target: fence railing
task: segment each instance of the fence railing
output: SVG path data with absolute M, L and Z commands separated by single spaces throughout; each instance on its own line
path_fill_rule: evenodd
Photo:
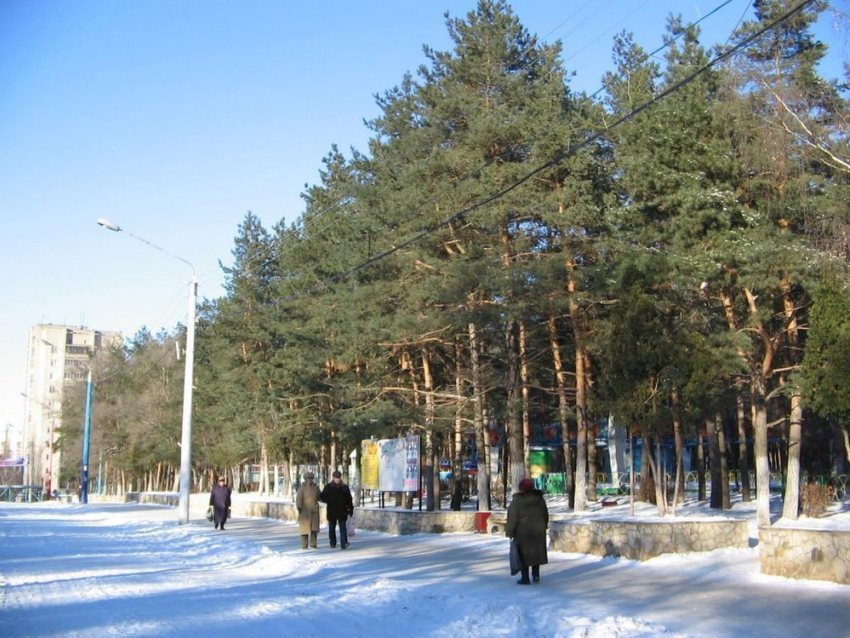
M 618 473 L 613 476 L 599 472 L 596 483 L 598 495 L 625 495 L 629 493 L 630 477 L 629 473 Z M 802 473 L 801 484 L 811 483 L 826 484 L 834 486 L 836 498 L 842 499 L 847 495 L 850 484 L 850 475 L 846 474 L 831 475 Z M 565 473 L 545 473 L 534 479 L 536 488 L 549 495 L 564 495 L 566 491 Z M 685 492 L 698 492 L 699 482 L 699 471 L 684 472 Z M 771 491 L 781 491 L 784 486 L 783 474 L 779 472 L 771 472 L 769 478 Z M 735 470 L 728 473 L 729 485 L 740 491 L 742 483 L 740 471 Z M 756 484 L 755 471 L 749 471 L 747 476 L 752 490 Z M 710 489 L 711 481 L 710 471 L 704 474 L 705 485 Z M 665 477 L 668 486 L 673 486 L 674 477 L 668 473 Z M 637 472 L 634 477 L 636 488 L 640 486 L 641 475 Z
M 43 490 L 42 486 L 12 485 L 0 485 L 0 501 L 7 502 L 39 502 L 43 500 Z

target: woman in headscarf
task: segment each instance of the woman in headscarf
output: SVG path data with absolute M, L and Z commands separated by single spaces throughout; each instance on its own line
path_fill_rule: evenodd
M 223 475 L 218 478 L 217 484 L 212 488 L 209 501 L 209 505 L 213 508 L 213 519 L 216 529 L 224 530 L 231 504 L 231 488 L 226 485 L 226 479 Z

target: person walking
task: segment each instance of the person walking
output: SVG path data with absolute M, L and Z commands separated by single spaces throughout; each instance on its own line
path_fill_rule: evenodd
M 518 493 L 514 495 L 508 509 L 505 535 L 516 543 L 522 560 L 521 578 L 516 582 L 521 585 L 529 585 L 529 567 L 531 570 L 531 577 L 535 583 L 540 581 L 540 566 L 548 563 L 547 548 L 547 530 L 549 517 L 548 510 L 542 491 L 535 489 L 532 480 L 524 477 L 520 482 Z
M 304 476 L 305 481 L 298 489 L 296 493 L 296 506 L 298 513 L 298 520 L 301 539 L 301 549 L 308 549 L 308 538 L 310 547 L 317 548 L 317 539 L 319 528 L 319 504 L 320 490 L 314 482 L 315 475 L 311 472 L 307 472 Z
M 320 495 L 320 500 L 327 504 L 327 514 L 330 547 L 335 548 L 337 544 L 336 528 L 339 524 L 341 549 L 347 549 L 349 545 L 347 529 L 347 518 L 353 515 L 353 499 L 350 489 L 341 479 L 340 471 L 334 471 L 332 475 L 332 481 L 323 488 Z
M 226 477 L 220 476 L 217 482 L 213 487 L 210 495 L 209 504 L 213 509 L 213 519 L 215 528 L 224 531 L 229 512 L 231 505 L 231 488 L 226 485 Z

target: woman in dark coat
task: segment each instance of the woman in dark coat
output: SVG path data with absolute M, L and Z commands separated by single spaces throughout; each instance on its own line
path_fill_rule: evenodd
M 223 531 L 228 517 L 229 508 L 231 507 L 231 488 L 227 487 L 225 476 L 219 477 L 217 485 L 214 486 L 210 494 L 209 505 L 213 507 L 213 512 L 215 528 Z
M 534 582 L 540 582 L 540 565 L 548 564 L 547 545 L 548 510 L 542 491 L 534 489 L 532 480 L 524 477 L 519 484 L 519 491 L 513 498 L 508 509 L 506 528 L 506 536 L 515 540 L 523 563 L 520 580 L 516 583 L 523 585 L 530 584 L 529 575 L 529 566 L 531 570 L 531 576 Z
M 452 494 L 450 504 L 450 509 L 454 511 L 460 511 L 462 506 L 462 498 L 463 494 L 462 489 L 462 485 L 460 480 L 455 480 Z

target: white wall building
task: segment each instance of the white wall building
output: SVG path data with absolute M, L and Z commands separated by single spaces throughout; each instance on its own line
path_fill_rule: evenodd
M 25 482 L 30 485 L 41 485 L 47 494 L 61 486 L 60 468 L 61 464 L 60 452 L 56 448 L 62 425 L 62 404 L 66 386 L 70 384 L 85 383 L 91 358 L 98 349 L 122 342 L 121 333 L 99 331 L 83 327 L 47 324 L 37 324 L 29 330 L 28 335 L 24 423 L 23 433 L 24 445 L 23 455 L 26 460 Z

